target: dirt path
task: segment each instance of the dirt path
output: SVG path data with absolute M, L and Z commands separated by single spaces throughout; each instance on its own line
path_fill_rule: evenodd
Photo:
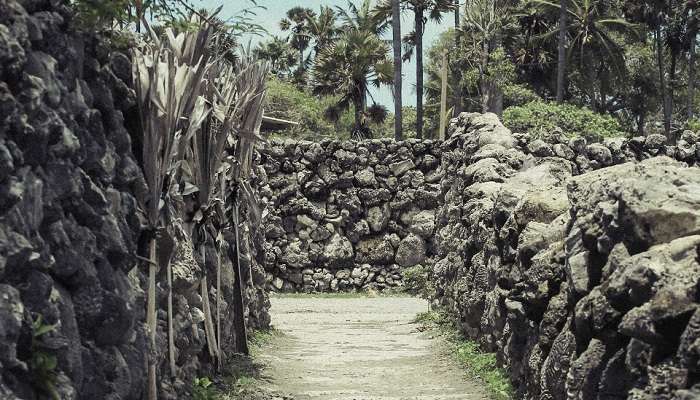
M 265 373 L 269 390 L 291 395 L 297 400 L 315 399 L 334 400 L 382 400 L 395 399 L 408 400 L 487 399 L 485 391 L 479 383 L 468 380 L 463 371 L 452 362 L 449 355 L 442 354 L 437 340 L 417 330 L 418 325 L 410 323 L 417 314 L 427 310 L 427 303 L 418 299 L 398 297 L 374 298 L 272 298 L 272 324 L 286 335 L 259 357 L 267 366 Z

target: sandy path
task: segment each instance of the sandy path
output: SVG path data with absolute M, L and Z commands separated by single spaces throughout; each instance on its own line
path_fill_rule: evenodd
M 427 310 L 427 303 L 414 298 L 388 297 L 380 298 L 272 298 L 272 323 L 286 335 L 259 357 L 267 366 L 265 373 L 270 390 L 291 395 L 296 399 L 353 400 L 418 399 L 422 400 L 473 399 L 487 399 L 486 395 L 479 383 L 468 380 L 458 366 L 454 365 L 449 356 L 441 353 L 439 343 L 428 335 L 417 331 L 417 325 L 411 323 L 417 314 Z

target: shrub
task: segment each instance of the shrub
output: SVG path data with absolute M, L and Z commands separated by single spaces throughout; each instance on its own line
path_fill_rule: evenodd
M 277 133 L 287 137 L 310 139 L 316 139 L 322 136 L 329 136 L 335 133 L 334 125 L 324 118 L 324 113 L 326 106 L 323 102 L 312 95 L 300 89 L 292 83 L 281 80 L 277 78 L 273 78 L 268 81 L 265 110 L 268 115 L 296 122 L 300 124 Z
M 700 132 L 700 119 L 696 118 L 689 120 L 686 123 L 685 129 L 687 129 L 696 132 Z
M 319 140 L 324 137 L 329 137 L 343 139 L 349 139 L 354 125 L 354 115 L 351 107 L 340 115 L 336 123 L 330 122 L 326 117 L 327 108 L 337 102 L 335 96 L 318 97 L 300 88 L 295 84 L 272 76 L 268 81 L 265 109 L 266 115 L 296 122 L 300 125 L 295 126 L 273 133 L 274 136 L 286 137 L 309 140 Z M 393 137 L 393 114 L 388 114 L 383 122 L 378 124 L 370 123 L 370 127 L 373 137 Z M 415 111 L 408 108 L 404 112 L 404 125 L 407 135 L 411 135 L 415 118 Z
M 195 378 L 192 387 L 193 400 L 216 400 L 218 396 L 211 380 L 206 377 L 201 378 Z
M 508 84 L 503 87 L 504 103 L 505 107 L 522 106 L 531 102 L 537 101 L 541 101 L 541 97 L 536 93 L 525 85 L 519 84 Z
M 588 109 L 569 104 L 560 104 L 534 101 L 522 106 L 511 107 L 505 110 L 503 117 L 504 125 L 515 132 L 528 133 L 534 136 L 550 133 L 558 127 L 568 136 L 582 136 L 588 139 L 599 140 L 604 137 L 625 136 L 626 134 L 622 129 L 619 124 L 612 116 L 599 114 Z
M 407 268 L 402 271 L 404 287 L 405 291 L 410 294 L 419 296 L 427 299 L 430 294 L 434 293 L 434 288 L 430 279 L 430 274 L 429 267 L 425 267 L 421 265 L 417 265 L 412 267 Z
M 58 361 L 56 356 L 49 351 L 43 340 L 45 336 L 49 334 L 55 330 L 56 325 L 45 324 L 42 315 L 38 315 L 33 321 L 32 326 L 31 355 L 29 367 L 34 385 L 42 392 L 53 400 L 59 400 L 60 398 L 56 388 L 57 372 Z

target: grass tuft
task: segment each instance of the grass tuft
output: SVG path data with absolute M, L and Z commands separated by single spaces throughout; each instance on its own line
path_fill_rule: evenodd
M 499 367 L 494 353 L 483 352 L 477 343 L 466 338 L 458 328 L 453 317 L 445 312 L 430 311 L 417 315 L 414 322 L 444 338 L 453 357 L 466 370 L 469 375 L 483 381 L 492 399 L 497 400 L 509 400 L 513 398 L 513 390 L 506 372 L 503 368 Z
M 270 395 L 261 389 L 262 382 L 265 378 L 261 376 L 264 366 L 261 362 L 257 360 L 264 348 L 274 345 L 276 341 L 280 340 L 285 336 L 282 332 L 274 328 L 252 331 L 248 337 L 250 352 L 250 356 L 238 355 L 233 355 L 231 360 L 227 365 L 223 374 L 225 377 L 217 387 L 218 392 L 215 400 L 265 400 L 275 397 Z

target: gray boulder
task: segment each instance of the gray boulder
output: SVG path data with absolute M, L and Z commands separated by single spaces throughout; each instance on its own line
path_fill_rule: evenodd
M 391 213 L 387 203 L 382 206 L 378 206 L 372 207 L 367 211 L 367 221 L 370 227 L 373 232 L 382 232 L 388 225 Z
M 427 239 L 431 237 L 435 230 L 435 214 L 433 211 L 425 210 L 414 214 L 410 223 L 409 230 L 417 235 Z
M 355 179 L 357 183 L 360 187 L 376 187 L 377 183 L 374 172 L 370 168 L 366 168 L 355 173 Z
M 422 237 L 413 234 L 408 234 L 401 242 L 396 253 L 396 260 L 397 264 L 403 267 L 411 267 L 420 264 L 425 260 L 427 251 L 426 244 Z
M 302 250 L 302 242 L 297 240 L 287 245 L 287 246 L 283 251 L 280 261 L 290 267 L 300 269 L 305 268 L 311 265 L 308 252 L 306 250 Z
M 402 161 L 396 162 L 389 165 L 389 168 L 392 174 L 397 177 L 402 175 L 408 171 L 414 169 L 416 164 L 411 160 L 404 160 Z
M 322 260 L 326 266 L 333 268 L 344 266 L 351 264 L 354 257 L 354 253 L 352 244 L 346 237 L 336 233 L 331 238 L 325 246 L 323 255 L 322 256 Z
M 360 264 L 381 265 L 391 264 L 394 260 L 394 249 L 388 237 L 376 237 L 362 240 L 355 246 L 355 261 Z

